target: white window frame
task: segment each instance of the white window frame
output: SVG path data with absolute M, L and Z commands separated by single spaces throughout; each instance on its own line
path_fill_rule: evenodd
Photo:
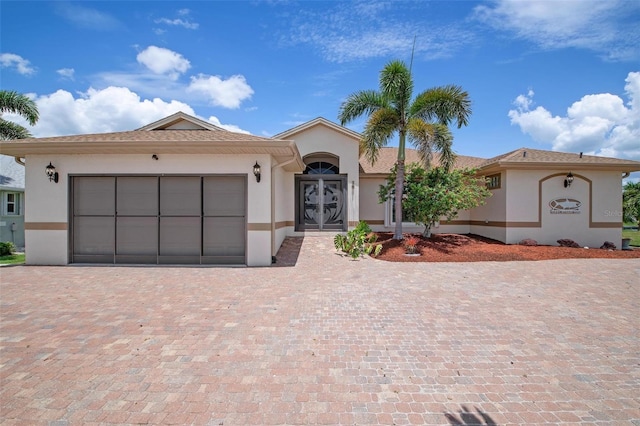
M 395 197 L 391 197 L 391 199 L 385 202 L 385 227 L 391 227 L 395 226 L 395 222 L 393 219 L 393 215 L 395 206 L 394 205 L 394 201 Z M 402 224 L 410 227 L 421 227 L 414 222 L 404 222 L 403 220 Z
M 21 198 L 21 192 L 6 192 L 3 198 L 3 211 L 6 216 L 20 216 L 22 211 Z M 9 212 L 9 207 L 12 203 L 14 212 Z M 13 195 L 13 201 L 9 201 L 10 195 Z

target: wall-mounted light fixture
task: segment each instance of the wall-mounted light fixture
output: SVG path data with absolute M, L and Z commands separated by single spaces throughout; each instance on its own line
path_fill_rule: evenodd
M 571 172 L 569 172 L 566 177 L 564 181 L 564 187 L 566 188 L 570 187 L 574 179 L 574 177 Z
M 56 170 L 55 166 L 53 166 L 51 162 L 48 165 L 45 170 L 46 174 L 50 181 L 52 181 L 56 183 L 58 183 L 59 178 L 59 174 Z
M 253 167 L 253 173 L 256 178 L 256 182 L 260 182 L 261 178 L 261 167 L 258 163 L 257 160 L 255 164 Z
M 152 157 L 152 159 L 157 161 L 159 158 L 157 154 L 153 154 Z

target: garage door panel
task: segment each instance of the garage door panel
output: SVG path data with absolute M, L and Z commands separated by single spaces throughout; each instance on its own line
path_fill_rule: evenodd
M 201 216 L 201 198 L 202 194 L 200 177 L 190 177 L 179 176 L 175 177 L 160 177 L 160 214 L 168 216 L 186 216 L 191 215 L 196 216 Z
M 118 217 L 116 231 L 116 255 L 149 255 L 156 256 L 158 249 L 158 222 L 157 217 Z
M 203 255 L 208 256 L 244 256 L 245 252 L 245 221 L 243 217 L 204 217 L 203 242 Z
M 117 214 L 127 216 L 157 216 L 159 207 L 158 202 L 158 177 L 117 177 L 117 195 L 116 199 L 117 205 Z
M 222 177 L 205 177 L 203 184 L 204 216 L 244 216 L 246 209 L 246 199 L 245 178 L 238 176 L 226 176 Z
M 74 214 L 82 216 L 101 215 L 115 215 L 115 177 L 79 177 L 74 179 L 73 191 L 74 203 Z
M 160 217 L 160 255 L 165 256 L 199 256 L 201 245 L 201 221 L 199 217 Z
M 76 217 L 73 224 L 74 234 L 73 242 L 74 256 L 74 261 L 81 262 L 93 262 L 100 263 L 104 262 L 113 263 L 115 236 L 115 229 L 114 222 L 112 217 Z

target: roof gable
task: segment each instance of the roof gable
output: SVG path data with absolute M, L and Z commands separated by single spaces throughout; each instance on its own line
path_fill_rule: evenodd
M 285 131 L 274 136 L 274 139 L 292 139 L 294 135 L 298 134 L 317 126 L 322 126 L 345 135 L 359 142 L 361 138 L 360 134 L 345 127 L 332 122 L 322 117 L 319 117 L 312 120 Z
M 210 130 L 225 131 L 225 130 L 208 122 L 179 111 L 176 113 L 149 124 L 148 124 L 136 130 L 140 131 L 163 130 Z

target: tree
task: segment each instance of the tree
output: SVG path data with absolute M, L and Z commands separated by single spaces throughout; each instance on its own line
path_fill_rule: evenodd
M 7 113 L 11 113 L 18 114 L 25 118 L 30 125 L 35 125 L 39 118 L 39 114 L 36 103 L 31 99 L 24 95 L 14 91 L 0 90 L 0 140 L 22 139 L 31 137 L 30 132 L 24 127 L 18 124 L 6 120 L 2 118 L 2 114 Z
M 393 197 L 401 199 L 407 218 L 425 227 L 423 234 L 426 238 L 431 236 L 431 227 L 442 217 L 452 220 L 456 217 L 459 211 L 469 210 L 483 204 L 485 199 L 492 194 L 487 190 L 484 178 L 478 178 L 474 169 L 463 169 L 448 171 L 440 166 L 426 170 L 418 164 L 409 164 L 407 174 L 403 187 L 402 197 L 395 197 L 395 187 L 396 173 L 394 169 L 387 179 L 386 185 L 381 185 L 378 193 L 380 201 L 383 202 Z
M 391 61 L 381 70 L 380 77 L 379 91 L 369 90 L 358 91 L 349 95 L 340 107 L 338 118 L 343 125 L 366 113 L 368 117 L 360 144 L 360 150 L 373 165 L 377 159 L 380 148 L 387 145 L 395 134 L 399 133 L 399 142 L 396 166 L 396 192 L 402 192 L 405 170 L 405 153 L 406 139 L 417 148 L 426 167 L 429 167 L 434 151 L 440 152 L 440 165 L 449 170 L 456 159 L 451 147 L 453 138 L 447 126 L 455 121 L 458 128 L 467 124 L 471 111 L 471 102 L 467 93 L 461 87 L 452 85 L 431 88 L 417 95 L 412 102 L 413 79 L 410 71 L 402 61 Z M 402 240 L 402 220 L 396 220 L 394 239 Z M 397 218 L 402 218 L 402 204 L 399 198 L 395 202 L 395 213 Z
M 623 199 L 623 221 L 631 223 L 636 223 L 640 222 L 640 182 L 632 183 L 634 182 L 629 182 L 624 186 Z

